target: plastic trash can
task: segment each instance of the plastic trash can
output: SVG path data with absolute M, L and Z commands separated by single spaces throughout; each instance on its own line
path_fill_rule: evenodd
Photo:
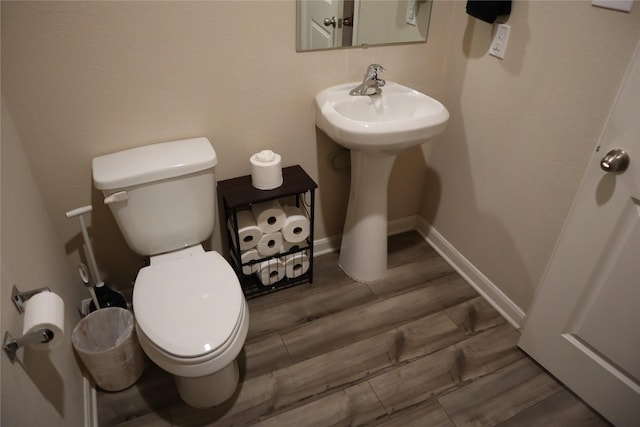
M 144 369 L 145 359 L 137 339 L 134 326 L 134 316 L 130 311 L 117 307 L 111 307 L 94 311 L 80 321 L 73 330 L 71 340 L 75 350 L 97 385 L 102 389 L 108 391 L 118 391 L 126 389 L 135 383 L 140 377 Z

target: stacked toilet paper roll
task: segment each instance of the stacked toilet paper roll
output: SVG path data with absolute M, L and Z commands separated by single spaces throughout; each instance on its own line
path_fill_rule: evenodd
M 298 251 L 300 248 L 300 243 L 296 242 L 292 242 L 284 240 L 282 246 L 280 250 L 280 253 L 284 254 L 284 253 L 292 251 Z
M 292 279 L 296 278 L 301 276 L 307 272 L 310 266 L 309 257 L 303 252 L 298 252 L 284 257 L 280 260 L 284 263 L 285 272 L 285 276 Z
M 48 342 L 30 345 L 31 348 L 45 350 L 55 347 L 62 341 L 64 334 L 64 302 L 61 297 L 52 292 L 46 291 L 35 294 L 25 302 L 24 311 L 24 315 L 23 336 L 42 329 L 46 329 L 52 332 L 53 336 Z
M 255 273 L 259 271 L 259 263 L 248 264 L 252 261 L 258 261 L 261 257 L 255 248 L 254 248 L 241 252 L 241 261 L 238 263 L 235 255 L 232 249 L 230 252 L 230 257 L 238 264 L 242 265 L 242 270 L 243 274 L 248 275 Z
M 262 235 L 262 230 L 257 225 L 254 217 L 251 211 L 245 210 L 237 211 L 238 234 L 239 244 L 236 240 L 236 235 L 233 231 L 233 225 L 231 217 L 228 222 L 228 226 L 235 246 L 239 246 L 240 250 L 247 250 L 256 247 Z
M 283 242 L 283 238 L 282 234 L 278 230 L 277 232 L 266 233 L 262 236 L 258 242 L 257 248 L 257 252 L 264 257 L 274 255 L 279 253 L 281 249 Z
M 254 204 L 250 207 L 253 214 L 256 225 L 261 229 L 263 233 L 272 233 L 281 230 L 286 219 L 286 215 L 278 200 L 274 199 L 269 201 Z
M 257 273 L 258 277 L 260 281 L 263 286 L 269 286 L 273 285 L 283 279 L 285 275 L 285 265 L 278 258 L 273 258 L 268 260 L 264 261 L 259 264 L 259 269 Z
M 240 263 L 244 275 L 256 274 L 263 286 L 271 286 L 285 277 L 292 278 L 300 277 L 308 271 L 310 262 L 306 251 L 300 251 L 306 244 L 306 240 L 310 234 L 310 222 L 303 209 L 295 206 L 281 205 L 278 199 L 251 205 L 251 210 L 237 211 L 238 231 L 238 237 L 234 234 L 233 223 L 228 223 L 231 233 L 234 246 L 240 249 Z M 280 258 L 278 254 L 287 254 Z M 231 251 L 234 258 L 237 256 Z
M 269 190 L 274 189 L 282 185 L 283 180 L 282 175 L 281 156 L 275 153 L 271 150 L 263 150 L 250 157 L 252 186 L 261 190 Z
M 295 243 L 302 242 L 310 235 L 310 223 L 307 217 L 299 207 L 293 206 L 284 206 L 283 210 L 285 214 L 285 220 L 282 227 L 282 232 L 283 236 L 286 241 Z

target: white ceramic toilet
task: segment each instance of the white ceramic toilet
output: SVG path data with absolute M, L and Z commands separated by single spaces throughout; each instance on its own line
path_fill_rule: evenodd
M 238 278 L 226 260 L 217 252 L 204 250 L 201 243 L 211 235 L 215 221 L 216 192 L 214 170 L 217 160 L 215 152 L 207 138 L 195 138 L 144 146 L 99 157 L 93 159 L 93 177 L 96 188 L 101 190 L 129 246 L 137 253 L 150 256 L 150 265 L 140 270 L 135 281 L 133 297 L 137 336 L 143 349 L 152 361 L 173 375 L 181 397 L 191 406 L 202 408 L 220 404 L 232 396 L 237 386 L 239 377 L 236 359 L 245 341 L 249 322 L 249 312 Z

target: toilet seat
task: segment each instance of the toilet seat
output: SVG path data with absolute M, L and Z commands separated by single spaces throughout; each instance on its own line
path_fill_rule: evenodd
M 134 287 L 133 305 L 138 326 L 148 340 L 159 350 L 175 358 L 201 362 L 212 358 L 225 351 L 237 335 L 243 317 L 245 300 L 237 276 L 226 260 L 218 252 L 189 251 L 185 257 L 171 257 L 161 262 L 155 262 L 139 271 Z

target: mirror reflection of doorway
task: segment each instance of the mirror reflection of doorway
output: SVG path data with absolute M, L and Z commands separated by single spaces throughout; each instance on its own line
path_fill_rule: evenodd
M 321 0 L 317 1 L 303 1 L 299 2 L 299 25 L 301 22 L 299 33 L 299 50 L 312 50 L 333 48 L 340 47 L 343 41 L 342 34 L 342 24 L 343 0 Z
M 329 49 L 357 46 L 368 46 L 400 43 L 425 42 L 427 36 L 432 0 L 297 0 L 297 42 L 296 47 L 298 51 Z

